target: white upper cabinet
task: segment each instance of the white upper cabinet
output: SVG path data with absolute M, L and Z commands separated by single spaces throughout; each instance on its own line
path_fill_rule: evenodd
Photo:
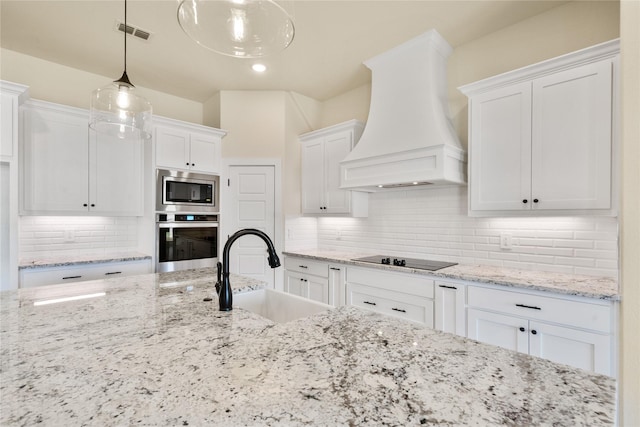
M 469 210 L 471 215 L 526 214 L 593 214 L 616 215 L 613 166 L 615 161 L 616 76 L 619 49 L 618 41 L 613 41 L 465 86 L 461 89 L 469 98 L 469 177 Z
M 114 216 L 135 216 L 143 214 L 143 141 L 113 140 L 88 130 L 88 111 L 40 101 L 28 101 L 23 108 L 22 125 L 21 214 L 44 215 L 81 215 L 86 213 Z
M 160 168 L 184 170 L 196 172 L 212 173 L 216 174 L 220 173 L 221 163 L 221 141 L 226 132 L 216 129 L 163 118 L 155 121 L 160 123 L 155 127 L 154 141 L 155 145 L 156 166 Z
M 364 193 L 340 189 L 340 163 L 353 148 L 360 136 L 364 127 L 362 123 L 354 120 L 308 133 L 300 136 L 301 145 L 302 191 L 302 213 L 311 214 L 329 214 L 359 216 L 368 216 L 368 195 Z

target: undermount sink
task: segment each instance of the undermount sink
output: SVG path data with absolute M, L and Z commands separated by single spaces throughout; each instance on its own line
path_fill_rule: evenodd
M 241 308 L 254 313 L 278 323 L 284 323 L 328 310 L 333 308 L 332 306 L 273 289 L 261 289 L 253 291 L 234 294 L 233 299 L 234 307 Z

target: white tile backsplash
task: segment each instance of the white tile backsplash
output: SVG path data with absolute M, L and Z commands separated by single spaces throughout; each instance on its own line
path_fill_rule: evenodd
M 522 269 L 616 277 L 618 272 L 618 218 L 604 217 L 472 218 L 467 216 L 467 187 L 443 187 L 426 189 L 372 193 L 369 197 L 369 218 L 287 218 L 286 228 L 291 230 L 292 236 L 305 235 L 305 245 L 313 244 L 313 223 L 317 222 L 317 249 L 346 250 L 372 254 L 387 253 L 408 257 L 448 260 L 465 264 L 493 265 Z M 500 236 L 502 232 L 511 235 L 512 249 L 500 249 Z M 299 240 L 286 237 L 286 248 L 290 250 L 312 248 L 314 246 L 298 247 Z
M 92 253 L 103 254 L 111 252 L 130 251 L 138 251 L 138 219 L 134 217 L 73 217 L 51 216 L 21 216 L 19 229 L 20 251 L 19 258 L 36 258 L 42 256 L 50 256 L 53 252 L 57 255 L 71 255 Z

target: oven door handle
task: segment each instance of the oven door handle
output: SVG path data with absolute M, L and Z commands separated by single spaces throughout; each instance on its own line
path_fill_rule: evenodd
M 218 228 L 220 224 L 209 222 L 196 222 L 198 223 L 190 222 L 158 222 L 157 224 L 158 228 Z

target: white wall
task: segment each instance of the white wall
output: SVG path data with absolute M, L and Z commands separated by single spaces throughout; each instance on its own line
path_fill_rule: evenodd
M 89 108 L 91 93 L 96 89 L 104 86 L 120 76 L 103 76 L 68 67 L 52 62 L 6 49 L 1 49 L 0 79 L 29 86 L 29 90 L 31 98 L 82 108 Z M 202 124 L 203 118 L 203 105 L 197 102 L 137 86 L 136 89 L 151 102 L 154 114 L 194 123 Z M 131 76 L 134 83 L 136 76 Z
M 622 287 L 621 316 L 621 371 L 618 377 L 620 381 L 620 409 L 621 417 L 619 426 L 640 426 L 640 365 L 637 358 L 640 353 L 640 340 L 638 334 L 640 326 L 640 240 L 640 153 L 640 84 L 640 1 L 622 1 L 621 8 L 622 91 L 622 152 L 623 156 L 622 175 L 621 249 L 621 283 Z

